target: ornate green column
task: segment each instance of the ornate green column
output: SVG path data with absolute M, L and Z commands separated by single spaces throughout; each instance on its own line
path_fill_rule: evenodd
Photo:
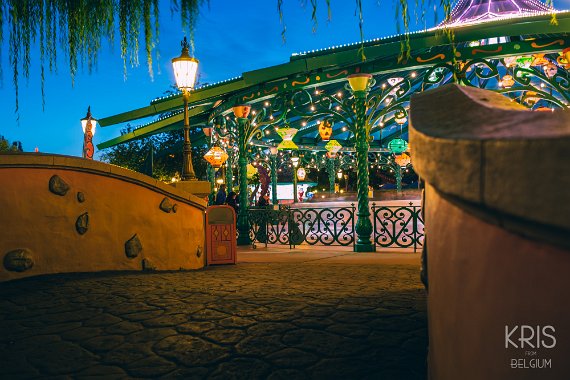
M 208 180 L 210 183 L 210 193 L 208 197 L 208 203 L 209 205 L 213 205 L 215 201 L 215 195 L 216 195 L 214 190 L 215 188 L 215 170 L 212 166 L 212 165 L 208 164 L 207 172 L 207 176 Z
M 374 252 L 375 248 L 371 241 L 372 229 L 372 224 L 370 220 L 369 202 L 368 195 L 369 177 L 368 162 L 369 140 L 369 127 L 366 121 L 366 105 L 369 88 L 372 84 L 372 76 L 368 74 L 355 74 L 348 77 L 349 81 L 354 97 L 355 123 L 353 127 L 356 142 L 355 145 L 357 164 L 357 198 L 358 202 L 357 215 L 357 222 L 355 228 L 357 239 L 354 249 L 355 252 Z
M 238 234 L 237 245 L 248 245 L 251 243 L 249 235 L 248 203 L 247 178 L 247 164 L 246 151 L 247 139 L 246 130 L 249 120 L 243 117 L 237 117 L 238 131 L 238 156 L 239 178 L 239 210 L 237 219 L 237 226 Z
M 270 157 L 271 178 L 272 192 L 272 201 L 273 205 L 277 205 L 278 204 L 277 193 L 277 155 L 272 153 Z
M 335 174 L 336 176 L 335 167 L 335 159 L 330 157 L 325 159 L 327 160 L 326 164 L 326 170 L 328 175 L 329 183 L 329 192 L 331 195 L 334 194 L 335 190 Z
M 226 150 L 228 154 L 228 158 L 226 162 L 226 170 L 225 174 L 226 178 L 225 180 L 228 193 L 232 191 L 233 187 L 233 171 L 234 157 L 233 148 L 229 147 L 228 148 L 227 150 Z
M 297 181 L 297 169 L 299 164 L 300 158 L 298 157 L 292 157 L 291 160 L 292 160 L 293 170 L 293 195 L 294 203 L 297 203 L 298 201 Z
M 397 187 L 397 192 L 400 193 L 402 189 L 402 168 L 398 165 L 396 163 L 395 175 Z

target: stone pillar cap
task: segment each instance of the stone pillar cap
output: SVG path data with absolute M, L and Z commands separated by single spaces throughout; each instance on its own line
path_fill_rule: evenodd
M 553 112 L 533 112 L 497 92 L 450 84 L 412 96 L 410 112 L 410 139 L 414 167 L 421 177 L 438 191 L 481 209 L 539 225 L 545 225 L 566 232 L 570 230 L 570 111 L 558 109 Z

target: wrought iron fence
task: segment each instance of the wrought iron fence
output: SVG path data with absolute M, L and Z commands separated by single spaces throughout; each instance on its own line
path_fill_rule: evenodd
M 372 212 L 374 232 L 374 245 L 385 248 L 413 248 L 415 252 L 424 245 L 424 224 L 421 210 L 421 206 L 415 206 L 411 201 L 408 206 L 377 206 L 373 203 L 372 208 Z
M 253 243 L 272 244 L 280 244 L 293 246 L 305 243 L 311 245 L 328 245 L 349 246 L 354 244 L 355 240 L 354 226 L 355 218 L 355 207 L 353 203 L 348 207 L 314 208 L 298 208 L 282 207 L 278 210 L 255 208 L 249 208 L 250 232 L 250 238 Z
M 287 206 L 282 206 L 277 210 L 269 208 L 249 208 L 250 238 L 253 244 L 277 244 L 294 246 L 302 244 L 334 246 L 347 246 L 354 245 L 356 240 L 355 231 L 355 205 L 344 207 L 318 208 L 291 208 Z M 424 228 L 420 205 L 416 206 L 411 201 L 409 205 L 385 206 L 377 206 L 374 202 L 371 209 L 374 231 L 373 237 L 376 247 L 389 248 L 413 248 L 414 252 L 423 245 L 424 237 Z

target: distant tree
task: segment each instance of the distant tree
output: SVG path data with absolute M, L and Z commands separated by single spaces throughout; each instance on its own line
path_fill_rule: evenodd
M 23 150 L 21 142 L 17 141 L 15 141 L 10 144 L 10 143 L 7 139 L 2 136 L 0 136 L 0 152 L 23 152 Z

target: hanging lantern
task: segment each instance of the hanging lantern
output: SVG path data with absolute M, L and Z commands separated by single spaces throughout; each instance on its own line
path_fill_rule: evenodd
M 217 146 L 213 146 L 204 156 L 204 159 L 209 163 L 213 166 L 212 167 L 217 169 L 221 167 L 227 159 L 228 155 L 224 150 Z
M 401 167 L 405 167 L 412 162 L 410 156 L 405 153 L 403 153 L 401 154 L 396 156 L 395 158 L 395 162 Z
M 507 74 L 508 75 L 503 76 L 502 80 L 500 82 L 500 86 L 501 86 L 508 89 L 509 88 L 511 88 L 515 83 L 515 82 L 512 76 Z
M 537 95 L 537 92 L 533 91 L 527 91 L 523 98 L 523 102 L 530 106 L 531 107 L 535 105 L 540 99 Z
M 284 140 L 276 147 L 280 150 L 297 150 L 299 149 L 297 145 L 292 141 L 294 136 L 295 136 L 298 131 L 298 129 L 294 128 L 280 128 L 277 132 L 281 137 Z
M 329 141 L 332 134 L 332 122 L 330 119 L 326 119 L 320 122 L 318 130 L 320 136 L 323 141 Z
M 208 136 L 212 136 L 211 135 L 212 128 L 210 127 L 203 127 L 202 130 L 205 136 L 210 137 Z
M 557 73 L 558 69 L 556 65 L 550 62 L 543 66 L 543 68 L 544 74 L 550 79 L 554 77 Z
M 562 65 L 567 69 L 570 69 L 570 47 L 566 48 L 561 52 L 559 57 L 557 57 L 557 62 Z
M 399 111 L 395 114 L 394 118 L 395 122 L 399 125 L 401 126 L 407 122 L 407 118 L 405 112 L 401 111 Z
M 546 65 L 550 63 L 544 56 L 544 54 L 535 54 L 534 56 L 533 54 L 533 59 L 532 66 L 542 66 Z
M 398 154 L 402 153 L 406 151 L 408 145 L 406 141 L 400 138 L 396 138 L 396 139 L 391 140 L 388 145 L 389 150 L 393 153 Z
M 304 181 L 304 180 L 306 176 L 306 170 L 303 168 L 299 168 L 297 171 L 297 179 L 300 181 Z
M 331 140 L 325 145 L 325 149 L 328 151 L 327 156 L 330 158 L 334 158 L 338 152 L 342 147 L 342 145 L 336 140 Z
M 505 57 L 504 60 L 504 64 L 506 68 L 512 68 L 516 66 L 518 57 L 514 56 L 510 56 L 512 57 Z
M 518 66 L 520 67 L 529 68 L 533 62 L 534 60 L 535 59 L 531 56 L 519 56 L 521 57 L 517 57 L 516 61 Z
M 534 109 L 534 111 L 545 112 L 551 112 L 554 110 L 548 107 L 540 106 L 542 107 L 537 107 L 538 108 Z
M 249 114 L 251 109 L 251 105 L 247 105 L 243 104 L 245 105 L 237 105 L 231 108 L 236 118 L 247 118 Z
M 251 164 L 248 164 L 246 168 L 247 168 L 247 173 L 246 175 L 247 179 L 252 179 L 255 174 L 257 173 L 257 169 Z

